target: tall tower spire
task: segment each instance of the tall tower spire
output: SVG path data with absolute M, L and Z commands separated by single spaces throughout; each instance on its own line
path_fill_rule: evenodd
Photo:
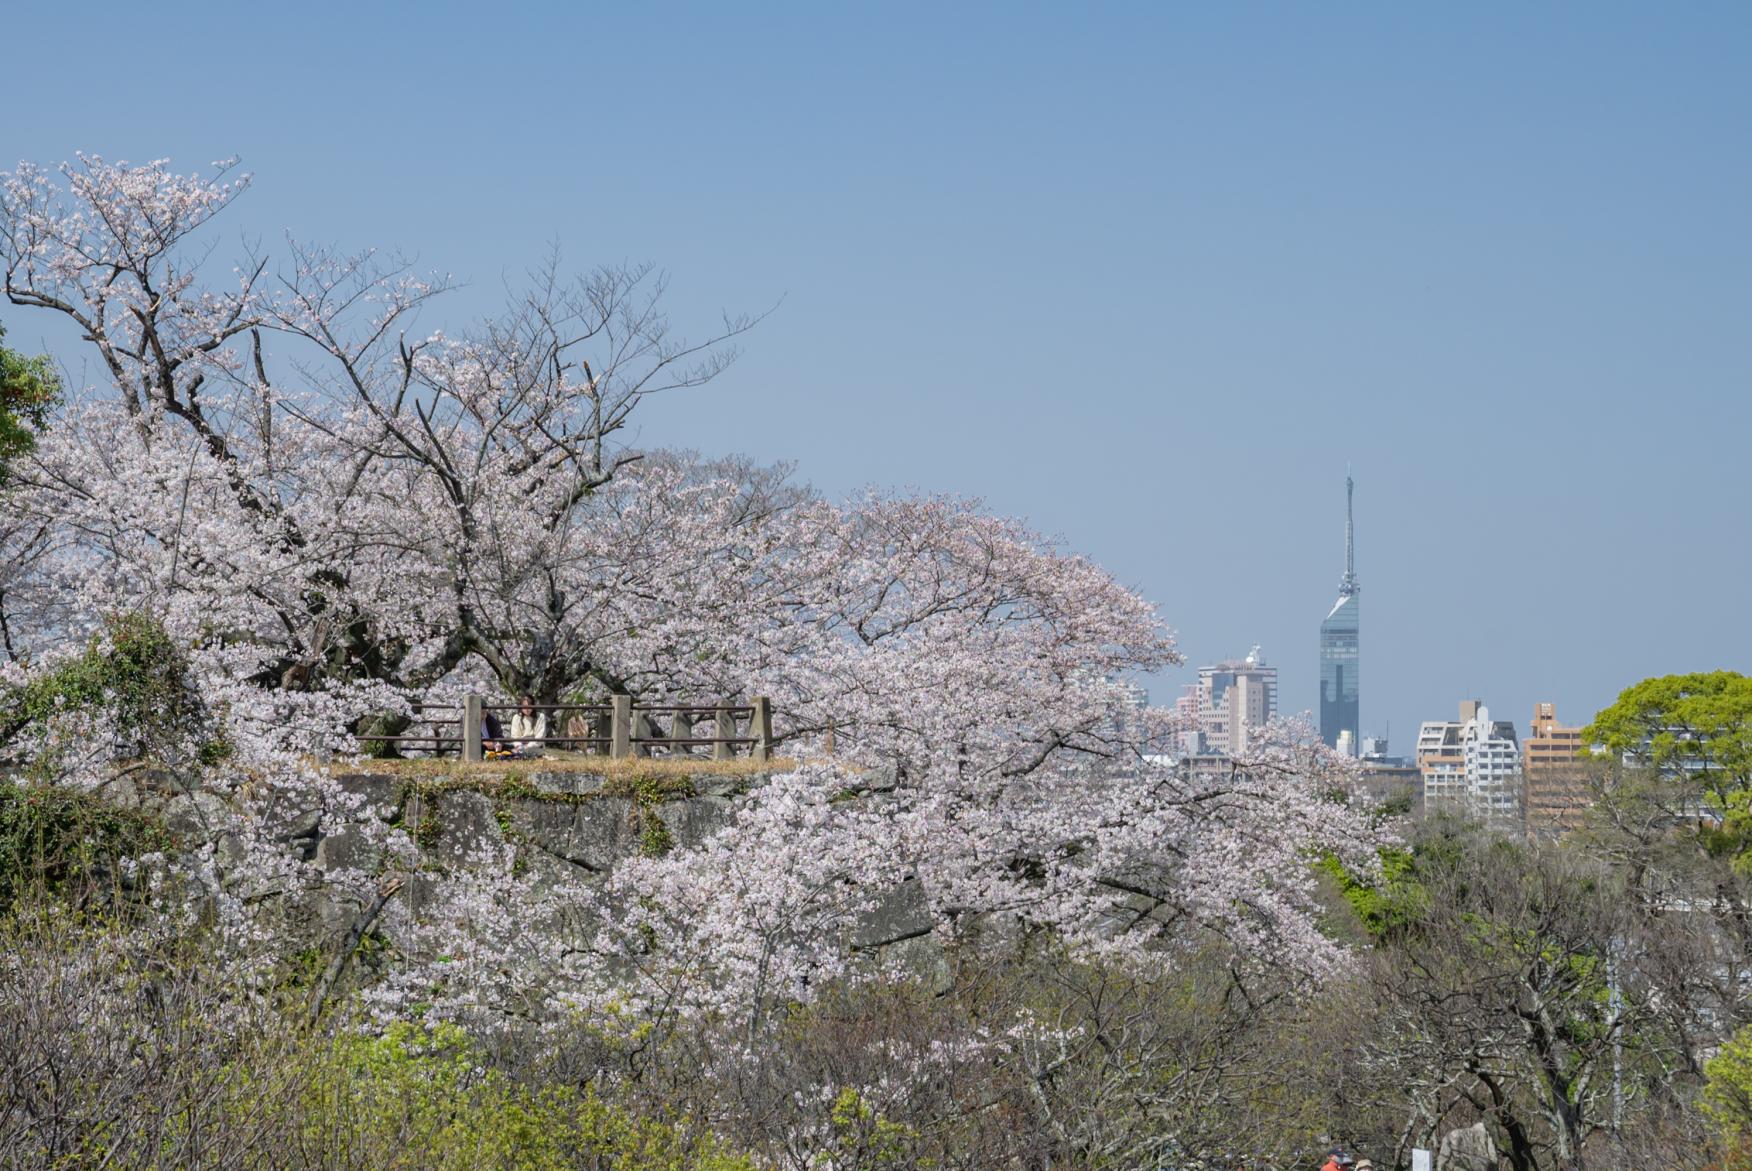
M 1353 512 L 1354 482 L 1347 471 L 1346 485 L 1347 501 L 1345 539 L 1345 570 L 1341 580 L 1339 592 L 1341 597 L 1351 597 L 1360 591 L 1356 578 L 1354 556 L 1354 519 Z
M 1354 484 L 1347 466 L 1346 498 L 1345 566 L 1336 601 L 1320 626 L 1320 685 L 1319 720 L 1321 736 L 1326 744 L 1356 756 L 1360 749 L 1360 691 L 1359 687 L 1360 645 L 1360 591 L 1355 572 L 1354 539 Z

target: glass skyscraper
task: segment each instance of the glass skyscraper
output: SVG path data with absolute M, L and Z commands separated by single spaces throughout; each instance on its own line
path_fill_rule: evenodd
M 1346 475 L 1347 502 L 1345 568 L 1339 588 L 1339 596 L 1320 628 L 1320 691 L 1319 724 L 1321 737 L 1326 744 L 1337 747 L 1342 733 L 1349 731 L 1349 750 L 1354 755 L 1360 751 L 1359 636 L 1359 588 L 1354 567 L 1353 481 Z

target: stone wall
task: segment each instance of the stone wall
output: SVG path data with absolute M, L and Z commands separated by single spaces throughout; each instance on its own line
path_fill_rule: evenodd
M 332 815 L 321 808 L 272 807 L 265 829 L 291 854 L 325 871 L 375 871 L 381 866 L 375 836 L 360 828 L 360 816 L 408 830 L 428 863 L 437 868 L 465 867 L 479 844 L 512 847 L 519 871 L 538 880 L 603 875 L 628 858 L 696 847 L 729 821 L 735 800 L 764 779 L 763 774 L 673 774 L 631 778 L 535 768 L 525 772 L 467 771 L 429 778 L 386 771 L 339 771 L 332 775 L 339 788 L 358 802 L 358 814 Z M 113 781 L 104 796 L 112 802 L 157 814 L 185 847 L 215 843 L 222 867 L 241 852 L 230 832 L 232 804 L 217 792 L 189 789 L 168 773 L 140 772 Z M 933 922 L 922 890 L 911 881 L 885 899 L 853 935 L 856 947 L 901 956 L 920 970 L 937 969 L 942 959 L 929 937 Z M 353 919 L 358 906 L 343 901 L 322 905 L 311 928 L 330 935 Z M 419 898 L 417 878 L 404 897 Z M 870 787 L 877 792 L 887 787 L 878 775 Z

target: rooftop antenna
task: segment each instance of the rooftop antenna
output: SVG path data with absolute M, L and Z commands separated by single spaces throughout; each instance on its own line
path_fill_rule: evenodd
M 1353 514 L 1354 482 L 1349 473 L 1349 466 L 1347 462 L 1346 492 L 1347 496 L 1345 551 L 1345 569 L 1339 592 L 1341 597 L 1350 597 L 1359 592 L 1354 565 L 1354 518 Z

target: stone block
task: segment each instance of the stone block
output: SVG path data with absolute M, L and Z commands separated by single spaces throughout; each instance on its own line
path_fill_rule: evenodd
M 231 827 L 232 815 L 229 805 L 218 795 L 205 792 L 191 792 L 177 795 L 165 803 L 162 814 L 165 824 L 172 834 L 187 843 L 202 843 L 212 841 Z
M 602 776 L 582 773 L 556 772 L 541 773 L 537 772 L 528 778 L 528 783 L 541 792 L 569 795 L 583 795 L 600 792 L 605 784 Z
M 436 819 L 437 832 L 426 852 L 442 864 L 465 865 L 484 848 L 501 846 L 504 840 L 493 799 L 481 794 L 465 790 L 424 797 L 420 820 Z M 418 835 L 424 840 L 427 835 L 422 832 Z
M 347 870 L 374 872 L 381 866 L 382 850 L 368 838 L 358 826 L 345 826 L 318 839 L 311 861 L 319 868 L 326 871 Z
M 135 809 L 142 807 L 142 796 L 139 788 L 129 776 L 121 775 L 110 778 L 99 787 L 98 791 L 105 802 L 118 808 Z
M 629 798 L 598 797 L 574 803 L 524 799 L 506 802 L 513 831 L 530 844 L 555 856 L 597 872 L 638 851 L 639 838 L 634 828 L 635 803 Z
M 289 795 L 278 795 L 257 807 L 256 811 L 261 820 L 262 835 L 277 842 L 300 843 L 320 837 L 322 831 L 323 811 L 313 798 L 308 805 L 303 799 L 295 802 Z M 300 794 L 301 799 L 308 796 Z
M 853 935 L 854 945 L 861 949 L 882 948 L 898 943 L 927 936 L 935 925 L 922 884 L 916 879 L 908 879 L 884 895 L 873 910 L 861 919 Z
M 660 803 L 652 811 L 667 827 L 671 841 L 676 848 L 697 849 L 715 832 L 729 823 L 731 812 L 731 802 L 724 797 L 704 796 Z
M 335 779 L 340 789 L 361 802 L 361 811 L 386 822 L 395 820 L 400 810 L 402 781 L 396 777 L 380 774 L 361 773 L 341 775 Z
M 726 798 L 735 796 L 745 791 L 752 783 L 750 778 L 707 774 L 699 774 L 691 778 L 695 793 L 704 797 Z

